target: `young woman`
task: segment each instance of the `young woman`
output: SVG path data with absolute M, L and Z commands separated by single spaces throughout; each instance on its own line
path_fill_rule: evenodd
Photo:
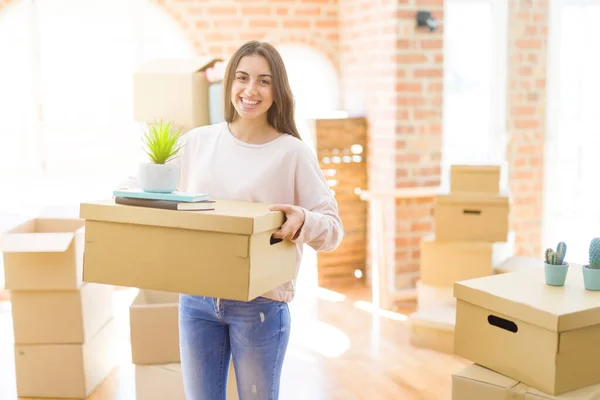
M 343 226 L 338 214 L 337 204 L 327 185 L 314 153 L 300 138 L 294 120 L 294 102 L 283 61 L 275 48 L 267 43 L 252 41 L 241 46 L 230 59 L 224 75 L 224 114 L 226 122 L 193 129 L 183 136 L 184 147 L 176 161 L 181 167 L 181 191 L 208 192 L 213 199 L 257 202 L 274 204 L 270 209 L 285 212 L 285 223 L 273 236 L 296 243 L 297 248 L 297 269 L 301 262 L 303 245 L 307 244 L 317 251 L 330 251 L 338 248 L 343 236 Z M 290 281 L 249 302 L 234 301 L 181 294 L 179 316 L 181 362 L 186 398 L 190 400 L 225 400 L 226 382 L 230 359 L 232 355 L 240 400 L 278 400 L 281 371 L 290 333 L 290 316 L 288 305 L 295 295 L 295 281 Z

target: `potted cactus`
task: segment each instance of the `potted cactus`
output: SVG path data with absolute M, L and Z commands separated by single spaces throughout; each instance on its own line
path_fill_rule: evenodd
M 564 286 L 569 266 L 569 263 L 565 262 L 564 260 L 566 253 L 567 247 L 564 242 L 559 242 L 557 246 L 556 251 L 551 248 L 547 248 L 545 255 L 545 279 L 547 284 L 553 286 Z
M 583 265 L 582 269 L 584 281 L 584 285 L 587 290 L 600 290 L 600 238 L 593 238 L 590 244 L 589 251 L 589 264 Z
M 179 140 L 181 136 L 181 131 L 173 131 L 171 122 L 163 122 L 162 120 L 147 124 L 143 137 L 144 150 L 151 160 L 145 163 L 141 163 L 139 167 L 139 180 L 140 186 L 144 191 L 149 192 L 169 193 L 175 191 L 179 182 L 180 174 L 180 169 L 179 165 L 168 163 L 176 157 L 180 150 Z

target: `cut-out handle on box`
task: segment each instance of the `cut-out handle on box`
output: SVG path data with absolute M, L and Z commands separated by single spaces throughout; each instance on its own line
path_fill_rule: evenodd
M 273 245 L 279 243 L 283 241 L 284 240 L 280 238 L 276 238 L 272 236 L 274 235 L 271 235 L 270 240 L 270 244 Z
M 481 210 L 468 209 L 464 209 L 463 212 L 463 214 L 472 215 L 479 215 L 481 214 Z
M 487 319 L 489 324 L 508 331 L 514 333 L 518 332 L 518 327 L 515 323 L 511 321 L 497 316 L 491 315 L 489 315 Z

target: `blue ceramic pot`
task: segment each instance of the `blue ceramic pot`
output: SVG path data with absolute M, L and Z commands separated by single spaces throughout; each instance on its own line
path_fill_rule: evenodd
M 561 265 L 556 265 L 545 263 L 545 279 L 547 284 L 553 286 L 564 286 L 569 266 L 569 265 L 566 261 Z
M 596 291 L 600 290 L 600 269 L 595 269 L 589 268 L 589 265 L 582 266 L 582 270 L 584 281 L 584 285 L 587 290 L 592 290 Z

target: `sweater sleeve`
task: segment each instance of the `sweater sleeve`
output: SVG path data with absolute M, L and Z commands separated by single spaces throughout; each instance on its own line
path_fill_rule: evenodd
M 344 235 L 343 224 L 338 214 L 338 204 L 328 186 L 315 155 L 307 146 L 303 144 L 303 150 L 299 152 L 295 174 L 295 189 L 296 205 L 300 206 L 304 212 L 305 220 L 303 225 L 293 241 L 295 243 L 306 243 L 317 251 L 334 251 L 340 244 Z

